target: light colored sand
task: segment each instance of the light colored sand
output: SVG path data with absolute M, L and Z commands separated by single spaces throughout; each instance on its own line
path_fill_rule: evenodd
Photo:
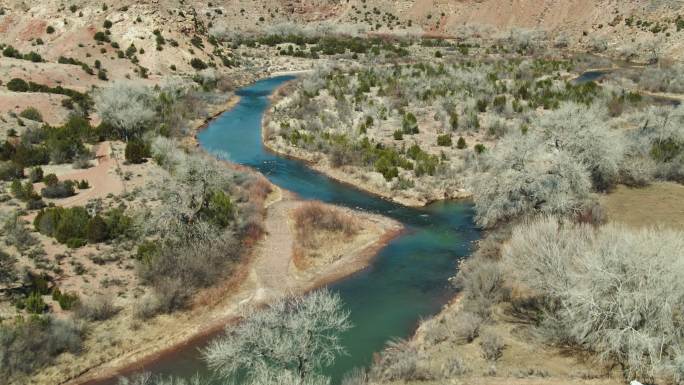
M 96 166 L 86 169 L 69 171 L 70 167 L 65 170 L 58 170 L 45 167 L 44 170 L 45 173 L 55 172 L 60 180 L 77 180 L 75 181 L 87 180 L 91 188 L 81 190 L 77 190 L 77 194 L 71 197 L 59 199 L 44 199 L 48 202 L 52 202 L 63 207 L 72 207 L 85 205 L 89 199 L 103 198 L 110 194 L 117 195 L 121 193 L 125 190 L 124 180 L 117 174 L 117 166 L 120 161 L 111 156 L 111 152 L 112 147 L 110 142 L 103 142 L 98 145 L 96 152 Z M 33 185 L 37 192 L 44 187 L 44 183 L 37 183 Z

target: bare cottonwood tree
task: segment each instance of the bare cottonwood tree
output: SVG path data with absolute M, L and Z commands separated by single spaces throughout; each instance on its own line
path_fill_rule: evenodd
M 617 130 L 611 129 L 607 124 L 608 116 L 605 109 L 595 104 L 589 107 L 585 105 L 571 102 L 561 104 L 559 109 L 544 114 L 533 123 L 541 129 L 545 137 L 558 147 L 568 152 L 576 162 L 585 166 L 591 175 L 594 189 L 601 191 L 608 189 L 618 182 L 619 168 L 624 156 L 625 146 L 623 134 Z
M 681 317 L 684 307 L 684 282 L 681 278 L 684 273 L 684 232 L 661 228 L 636 230 L 617 224 L 609 224 L 597 229 L 587 225 L 575 225 L 552 218 L 546 218 L 519 226 L 513 232 L 510 242 L 504 247 L 502 263 L 511 272 L 513 281 L 522 284 L 544 298 L 545 310 L 544 324 L 547 335 L 554 341 L 565 343 L 569 342 L 598 353 L 601 358 L 621 364 L 627 376 L 646 380 L 662 376 L 679 377 L 682 373 L 678 363 L 682 356 L 681 347 L 684 340 L 684 321 Z
M 118 82 L 109 87 L 105 88 L 99 91 L 95 96 L 95 108 L 102 121 L 111 125 L 117 132 L 121 139 L 127 141 L 142 132 L 146 125 L 153 121 L 155 117 L 154 105 L 154 92 L 147 87 L 127 82 Z
M 184 244 L 191 244 L 198 242 L 209 241 L 219 236 L 219 232 L 211 223 L 201 220 L 200 213 L 209 207 L 213 194 L 219 191 L 225 191 L 229 189 L 232 176 L 231 172 L 214 159 L 199 155 L 183 155 L 177 154 L 170 157 L 180 157 L 184 159 L 176 164 L 170 179 L 160 186 L 160 196 L 162 205 L 151 213 L 151 217 L 146 220 L 149 232 L 157 235 L 166 240 L 177 240 Z
M 478 174 L 471 182 L 477 213 L 476 220 L 480 225 L 491 227 L 503 220 L 540 213 L 547 214 L 570 215 L 578 212 L 586 202 L 591 189 L 591 183 L 585 167 L 572 159 L 570 153 L 558 148 L 540 135 L 531 132 L 525 135 L 518 133 L 510 134 L 503 138 L 491 152 L 485 154 L 486 172 Z
M 326 290 L 320 290 L 303 297 L 292 297 L 279 300 L 262 310 L 254 309 L 248 311 L 243 320 L 236 326 L 227 327 L 225 336 L 212 342 L 204 352 L 204 357 L 210 368 L 223 378 L 232 379 L 241 371 L 247 374 L 250 383 L 267 384 L 276 384 L 278 379 L 288 379 L 284 383 L 301 384 L 319 384 L 325 381 L 318 373 L 321 368 L 332 364 L 336 357 L 344 352 L 339 340 L 339 335 L 350 327 L 348 311 L 344 310 L 340 297 Z

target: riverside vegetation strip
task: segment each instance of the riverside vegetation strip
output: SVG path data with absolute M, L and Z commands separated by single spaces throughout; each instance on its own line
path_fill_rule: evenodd
M 541 235 L 555 231 L 575 241 L 589 232 L 574 222 L 591 222 L 595 228 L 579 262 L 604 269 L 609 258 L 601 252 L 611 238 L 648 245 L 677 246 L 664 230 L 658 234 L 601 223 L 630 217 L 622 214 L 606 218 L 600 205 L 640 196 L 679 194 L 662 181 L 681 182 L 681 112 L 659 97 L 681 98 L 681 65 L 664 60 L 679 55 L 681 15 L 665 1 L 639 8 L 639 1 L 623 2 L 609 12 L 598 2 L 586 2 L 569 26 L 562 11 L 576 2 L 540 6 L 539 25 L 563 25 L 562 30 L 534 31 L 514 28 L 500 33 L 484 26 L 457 26 L 459 18 L 485 19 L 492 2 L 484 2 L 476 13 L 465 4 L 429 5 L 419 0 L 402 9 L 380 0 L 365 4 L 306 1 L 300 10 L 263 8 L 259 1 L 239 10 L 217 4 L 75 4 L 68 7 L 48 0 L 28 7 L 11 1 L 0 8 L 0 74 L 1 173 L 7 184 L 1 207 L 9 213 L 3 225 L 2 290 L 11 301 L 2 301 L 3 346 L 12 358 L 48 340 L 53 348 L 38 350 L 34 360 L 14 360 L 3 368 L 51 375 L 69 365 L 67 376 L 77 375 L 89 367 L 68 364 L 83 357 L 78 340 L 98 341 L 99 362 L 137 341 L 109 337 L 124 335 L 105 326 L 128 314 L 132 302 L 148 302 L 138 314 L 179 304 L 208 304 L 194 291 L 231 290 L 210 285 L 217 266 L 206 259 L 201 263 L 214 269 L 209 275 L 197 269 L 163 282 L 143 266 L 159 257 L 154 244 L 165 230 L 152 225 L 157 209 L 201 228 L 188 234 L 202 238 L 218 226 L 250 245 L 242 227 L 266 182 L 242 183 L 252 173 L 240 168 L 224 174 L 211 171 L 222 167 L 180 145 L 182 167 L 161 166 L 149 156 L 178 146 L 155 137 L 159 134 L 188 143 L 187 120 L 205 120 L 204 105 L 222 106 L 228 97 L 215 95 L 268 71 L 312 68 L 313 63 L 337 65 L 338 94 L 350 99 L 331 104 L 325 90 L 309 98 L 324 107 L 307 128 L 285 133 L 285 149 L 317 162 L 316 168 L 407 204 L 421 205 L 439 198 L 474 195 L 478 222 L 492 233 L 491 246 L 521 237 L 515 231 L 520 221 Z M 454 363 L 423 366 L 425 359 L 414 355 L 412 343 L 393 344 L 371 373 L 372 381 L 413 378 L 424 380 L 497 373 L 501 376 L 626 376 L 653 382 L 679 382 L 676 325 L 636 325 L 628 340 L 618 341 L 613 329 L 625 326 L 625 319 L 611 319 L 606 330 L 582 322 L 589 332 L 580 335 L 561 322 L 540 322 L 539 313 L 560 319 L 583 313 L 576 298 L 559 290 L 545 291 L 534 286 L 541 277 L 523 276 L 499 261 L 520 262 L 520 253 L 485 249 L 462 267 L 459 280 L 471 343 L 446 351 L 482 355 L 487 364 L 470 368 Z M 564 342 L 581 352 L 594 351 L 602 361 L 581 375 L 539 368 L 516 368 L 509 359 L 521 342 L 507 332 L 505 315 L 512 310 L 532 320 L 531 333 L 545 335 L 536 341 L 548 345 Z M 373 112 L 368 100 L 388 101 L 375 85 L 356 90 L 357 83 L 391 84 L 381 70 L 401 68 L 395 94 L 427 84 L 439 98 L 454 98 L 458 107 L 474 107 L 481 130 L 472 130 L 473 141 L 429 123 L 434 101 L 430 94 L 390 95 L 393 130 L 381 135 L 382 121 L 357 114 Z M 580 46 L 595 53 L 658 63 L 650 67 L 616 71 L 600 79 L 600 85 L 565 83 L 587 63 L 563 50 Z M 446 64 L 446 77 L 469 78 L 468 66 L 493 76 L 482 89 L 450 80 L 447 94 L 430 82 L 440 63 Z M 201 203 L 202 209 L 168 210 L 162 198 L 174 198 L 161 181 Z M 426 325 L 429 345 L 442 350 L 459 328 Z M 678 293 L 678 286 L 665 274 L 664 284 L 630 294 L 649 299 Z M 352 135 L 341 139 L 340 127 L 326 110 L 345 111 L 352 105 Z M 196 194 L 192 186 L 211 186 L 206 177 L 216 181 L 228 176 L 238 187 Z M 353 359 L 339 361 L 340 367 L 357 360 L 365 365 L 381 343 L 354 350 Z M 520 67 L 538 62 L 561 62 L 560 71 L 536 74 Z M 600 293 L 604 280 L 574 281 L 579 271 L 568 268 L 569 276 L 559 277 Z M 412 29 L 444 36 L 458 32 L 458 40 L 422 39 Z M 173 279 L 192 280 L 191 296 L 173 289 Z M 677 210 L 670 210 L 665 218 L 647 218 L 653 224 L 678 223 Z M 243 277 L 245 258 L 228 267 L 236 283 Z M 465 109 L 449 116 L 449 124 L 473 121 Z M 633 255 L 623 255 L 625 271 L 640 275 Z M 532 19 L 533 10 L 520 6 L 516 23 Z M 530 81 L 531 96 L 516 95 L 520 81 Z M 591 101 L 567 96 L 587 85 Z M 656 271 L 668 261 L 644 251 Z M 657 305 L 636 310 L 666 320 L 668 312 L 653 312 Z M 486 297 L 468 282 L 489 281 Z M 403 81 L 405 67 L 418 73 L 414 83 Z M 590 67 L 605 68 L 609 62 L 593 56 Z M 356 129 L 374 145 L 356 144 Z M 333 135 L 320 135 L 315 125 L 332 127 Z M 561 313 L 546 303 L 560 303 L 573 314 Z M 497 110 L 501 105 L 516 102 L 523 108 Z M 653 336 L 661 337 L 660 350 L 646 340 Z M 384 328 L 404 336 L 410 327 Z M 435 311 L 430 305 L 404 319 Z M 311 17 L 318 20 L 304 28 L 296 24 Z M 634 315 L 634 309 L 621 302 L 621 312 Z M 266 35 L 247 30 L 264 24 Z M 537 215 L 558 217 L 556 226 Z M 161 256 L 177 268 L 179 258 Z M 154 316 L 155 322 L 183 314 Z M 326 25 L 325 18 L 338 21 L 333 28 Z M 120 81 L 137 78 L 135 87 Z M 247 225 L 248 234 L 258 234 L 257 228 Z M 639 206 L 649 206 L 649 199 L 640 198 Z M 353 150 L 349 159 L 338 149 Z M 660 211 L 639 207 L 652 216 Z M 45 362 L 59 366 L 39 370 Z M 434 291 L 424 299 L 442 297 Z M 82 321 L 69 323 L 72 314 Z M 622 373 L 608 370 L 619 365 Z

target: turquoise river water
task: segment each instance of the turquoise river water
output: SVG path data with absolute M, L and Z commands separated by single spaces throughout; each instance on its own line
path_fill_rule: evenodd
M 342 338 L 348 354 L 339 357 L 334 365 L 325 372 L 338 384 L 345 373 L 356 367 L 367 367 L 371 362 L 374 353 L 380 351 L 390 339 L 409 337 L 422 318 L 435 314 L 455 294 L 447 279 L 455 274 L 458 261 L 470 254 L 473 244 L 480 236 L 478 228 L 474 225 L 472 204 L 465 202 L 438 202 L 423 208 L 408 208 L 337 182 L 309 168 L 305 163 L 276 155 L 266 150 L 261 141 L 261 122 L 264 113 L 269 106 L 268 96 L 278 87 L 294 77 L 282 76 L 259 81 L 238 91 L 241 100 L 236 107 L 217 118 L 198 137 L 201 146 L 210 153 L 223 154 L 230 161 L 252 167 L 262 173 L 275 184 L 297 194 L 304 199 L 318 200 L 381 214 L 395 219 L 404 224 L 406 231 L 381 250 L 369 268 L 330 286 L 331 290 L 339 293 L 351 313 L 352 328 Z M 197 341 L 138 368 L 158 374 L 188 377 L 196 373 L 207 375 L 207 369 L 201 360 L 199 351 L 214 335 Z M 115 378 L 98 384 L 115 383 Z

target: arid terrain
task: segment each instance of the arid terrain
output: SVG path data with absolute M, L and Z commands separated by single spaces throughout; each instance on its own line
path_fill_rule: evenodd
M 390 343 L 368 369 L 351 373 L 344 384 L 615 384 L 634 379 L 661 384 L 679 384 L 684 377 L 681 348 L 680 285 L 676 283 L 684 228 L 684 6 L 677 0 L 262 0 L 42 1 L 4 0 L 0 6 L 0 357 L 0 374 L 11 384 L 78 384 L 104 378 L 222 328 L 240 317 L 243 335 L 252 335 L 250 327 L 309 311 L 334 332 L 348 329 L 337 297 L 300 296 L 364 269 L 390 240 L 401 235 L 405 225 L 383 215 L 350 207 L 306 200 L 269 182 L 256 170 L 218 159 L 201 148 L 196 135 L 216 117 L 239 104 L 239 88 L 270 76 L 298 75 L 275 92 L 263 118 L 262 141 L 273 153 L 301 160 L 325 175 L 401 205 L 420 208 L 440 200 L 466 200 L 474 205 L 474 222 L 484 233 L 473 256 L 462 262 L 452 281 L 459 294 L 438 314 L 421 322 L 412 338 Z M 279 374 L 253 368 L 252 373 L 271 377 L 264 384 L 326 383 L 301 355 Z M 225 363 L 231 352 L 218 342 L 206 357 L 215 372 L 230 378 L 238 370 Z M 631 283 L 615 290 L 623 319 L 611 312 L 609 277 Z M 339 342 L 333 338 L 313 362 L 326 367 Z M 582 306 L 591 295 L 596 312 Z M 637 257 L 654 262 L 644 271 Z M 634 308 L 632 298 L 641 297 L 644 308 Z M 547 243 L 554 233 L 567 242 Z M 557 287 L 564 281 L 578 290 Z

